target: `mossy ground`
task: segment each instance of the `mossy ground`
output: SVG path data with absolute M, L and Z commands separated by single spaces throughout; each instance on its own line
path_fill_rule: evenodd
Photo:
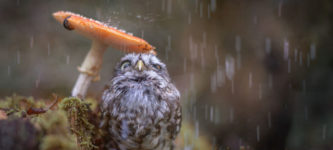
M 98 104 L 96 100 L 91 98 L 88 98 L 83 101 L 80 99 L 71 97 L 65 98 L 54 98 L 51 100 L 41 100 L 43 99 L 36 100 L 31 97 L 27 97 L 19 96 L 14 94 L 13 96 L 7 97 L 0 101 L 0 122 L 2 118 L 6 120 L 13 120 L 18 119 L 30 122 L 38 132 L 34 135 L 21 135 L 26 136 L 34 137 L 38 148 L 42 150 L 71 150 L 82 149 L 86 150 L 91 149 L 102 149 L 103 145 L 103 140 L 101 140 L 103 130 L 98 127 L 100 115 Z M 183 120 L 183 124 L 181 132 L 176 141 L 176 149 L 184 149 L 189 148 L 193 150 L 200 149 L 212 149 L 208 141 L 202 136 L 195 136 L 195 129 L 190 124 Z M 45 112 L 33 114 L 27 113 L 29 109 L 34 108 L 38 110 L 44 108 L 48 108 L 55 100 L 60 102 L 55 106 Z

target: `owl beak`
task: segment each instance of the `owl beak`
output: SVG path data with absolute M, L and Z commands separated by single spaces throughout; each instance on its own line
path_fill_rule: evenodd
M 146 67 L 143 62 L 142 60 L 138 60 L 136 64 L 135 69 L 141 72 L 142 71 L 146 69 Z

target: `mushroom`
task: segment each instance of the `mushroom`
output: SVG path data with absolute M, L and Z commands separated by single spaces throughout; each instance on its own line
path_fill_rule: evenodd
M 101 67 L 102 63 L 103 55 L 108 46 L 121 50 L 128 52 L 145 53 L 151 53 L 156 54 L 154 50 L 155 48 L 143 39 L 130 35 L 116 29 L 98 21 L 84 17 L 74 13 L 65 11 L 59 11 L 52 14 L 57 21 L 63 24 L 66 29 L 76 31 L 80 34 L 91 39 L 92 40 L 92 44 L 91 48 L 82 64 L 78 69 L 80 74 L 72 90 L 72 96 L 81 98 L 85 97 L 87 90 L 91 82 L 99 79 L 99 71 Z

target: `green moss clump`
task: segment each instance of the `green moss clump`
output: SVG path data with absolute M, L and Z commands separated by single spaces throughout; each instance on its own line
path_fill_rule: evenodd
M 48 135 L 43 138 L 42 143 L 40 146 L 40 149 L 43 150 L 76 150 L 78 149 L 76 144 L 75 143 L 75 138 L 73 135 L 72 138 L 70 141 L 62 136 L 56 135 Z
M 50 111 L 31 120 L 31 121 L 35 123 L 35 126 L 39 127 L 44 133 L 45 136 L 41 139 L 40 149 L 43 150 L 58 150 L 63 149 L 70 150 L 74 150 L 78 149 L 76 142 L 75 136 L 69 132 L 68 131 L 69 123 L 67 119 L 66 112 L 63 110 L 57 110 L 55 111 Z
M 89 103 L 85 102 L 78 98 L 73 97 L 69 97 L 62 100 L 62 101 L 59 105 L 60 109 L 66 111 L 72 132 L 77 135 L 77 141 L 80 145 L 81 148 L 86 149 L 92 149 L 96 147 L 92 144 L 92 138 L 94 130 L 94 125 L 90 124 L 88 120 L 89 116 L 88 115 L 89 107 Z
M 189 148 L 195 150 L 209 150 L 214 149 L 207 139 L 206 136 L 198 135 L 197 134 L 194 127 L 188 122 L 187 121 L 183 121 L 181 131 L 176 140 L 176 144 L 179 149 L 184 149 Z
M 4 98 L 6 99 L 0 100 L 0 108 L 1 110 L 5 110 L 6 113 L 9 118 L 18 118 L 23 117 L 26 115 L 26 111 L 31 107 L 37 108 L 41 108 L 45 107 L 45 105 L 44 101 L 38 100 L 34 100 L 33 97 L 27 97 L 19 96 L 15 94 L 12 94 L 14 95 Z

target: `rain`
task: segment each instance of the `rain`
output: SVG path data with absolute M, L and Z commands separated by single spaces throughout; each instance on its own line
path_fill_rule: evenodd
M 333 65 L 332 40 L 333 22 L 331 18 L 333 1 L 321 0 L 315 1 L 307 0 L 301 1 L 283 0 L 261 1 L 201 0 L 182 1 L 178 0 L 163 0 L 159 1 L 147 0 L 130 1 L 126 0 L 76 1 L 54 0 L 47 2 L 39 0 L 33 2 L 2 0 L 0 4 L 0 17 L 3 21 L 0 30 L 0 70 L 0 102 L 16 95 L 41 99 L 51 99 L 53 92 L 60 98 L 69 97 L 78 75 L 84 71 L 79 69 L 89 50 L 94 39 L 81 36 L 76 30 L 68 31 L 52 17 L 52 13 L 62 10 L 71 11 L 114 28 L 119 31 L 142 39 L 155 47 L 156 55 L 166 66 L 170 80 L 180 92 L 180 104 L 182 108 L 182 129 L 174 141 L 177 150 L 214 149 L 222 150 L 283 149 L 293 150 L 314 149 L 333 149 L 333 113 L 332 109 L 333 85 Z M 106 49 L 100 71 L 87 90 L 87 98 L 95 99 L 100 104 L 104 89 L 114 74 L 119 60 L 127 53 L 111 46 Z M 120 137 L 126 139 L 131 135 L 131 128 L 126 119 L 119 123 Z

